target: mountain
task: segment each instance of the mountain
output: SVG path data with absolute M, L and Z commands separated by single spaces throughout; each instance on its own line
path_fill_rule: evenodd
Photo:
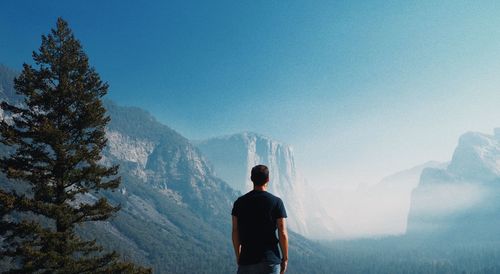
M 220 179 L 216 177 L 206 161 L 195 146 L 190 143 L 187 139 L 168 127 L 159 123 L 145 111 L 138 108 L 120 107 L 107 100 L 105 106 L 112 119 L 107 128 L 108 145 L 104 152 L 104 162 L 115 163 L 120 163 L 123 170 L 145 184 L 151 187 L 177 197 L 178 202 L 186 205 L 207 218 L 216 218 L 228 219 L 227 214 L 230 210 L 233 201 L 236 196 L 236 192 Z
M 245 132 L 240 134 L 218 137 L 196 142 L 198 147 L 213 165 L 214 172 L 235 189 L 244 194 L 253 188 L 250 179 L 250 172 L 252 167 L 258 164 L 263 164 L 269 167 L 270 175 L 269 191 L 282 198 L 289 216 L 287 221 L 291 229 L 309 238 L 332 238 L 336 233 L 340 233 L 340 229 L 333 220 L 326 212 L 313 190 L 299 172 L 296 166 L 292 147 L 256 133 Z
M 436 236 L 455 239 L 479 239 L 488 240 L 500 238 L 498 232 L 500 228 L 500 129 L 496 129 L 494 136 L 475 132 L 469 132 L 461 136 L 450 163 L 446 168 L 427 168 L 423 170 L 418 187 L 412 193 L 411 207 L 408 219 L 407 235 L 417 235 Z
M 146 111 L 139 108 L 119 106 L 107 99 L 104 103 L 111 120 L 106 129 L 108 144 L 103 153 L 102 163 L 108 165 L 119 164 L 122 182 L 118 190 L 103 193 L 114 204 L 121 204 L 121 210 L 112 218 L 106 221 L 87 223 L 77 230 L 83 237 L 96 240 L 108 249 L 116 250 L 125 258 L 140 264 L 152 267 L 155 273 L 234 273 L 236 267 L 230 237 L 230 213 L 233 201 L 237 198 L 238 192 L 221 179 L 216 176 L 209 162 L 191 142 L 174 130 L 160 123 Z M 322 247 L 290 231 L 290 273 L 322 273 L 327 261 Z M 3 99 L 12 103 L 19 99 L 13 94 L 12 85 L 2 88 Z M 19 183 L 11 182 L 0 174 L 0 188 L 20 190 Z M 10 82 L 15 75 L 5 74 L 0 69 L 0 83 Z M 90 201 L 96 199 L 96 194 L 88 194 L 79 198 Z M 7 153 L 9 148 L 0 147 L 2 153 Z
M 448 164 L 430 161 L 426 163 L 401 171 L 385 177 L 377 183 L 369 185 L 365 184 L 361 184 L 354 188 L 342 187 L 326 187 L 319 192 L 322 198 L 329 201 L 329 214 L 342 226 L 344 233 L 340 236 L 345 239 L 366 238 L 405 234 L 412 190 L 418 185 L 422 170 L 428 167 L 444 167 Z
M 406 230 L 408 214 L 410 209 L 411 193 L 418 185 L 422 171 L 427 168 L 439 168 L 446 167 L 448 163 L 443 163 L 432 161 L 398 172 L 384 178 L 377 184 L 368 188 L 366 202 L 373 205 L 366 208 L 368 209 L 367 220 L 370 225 L 371 232 L 381 235 L 395 235 L 404 234 Z

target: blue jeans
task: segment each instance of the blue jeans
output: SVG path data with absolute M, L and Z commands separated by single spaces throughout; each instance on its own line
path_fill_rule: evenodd
M 263 262 L 260 263 L 248 265 L 239 265 L 238 269 L 237 274 L 279 274 L 280 272 L 280 264 L 271 264 Z

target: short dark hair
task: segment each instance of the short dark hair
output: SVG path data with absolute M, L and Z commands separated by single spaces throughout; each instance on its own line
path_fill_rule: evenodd
M 254 166 L 251 171 L 251 179 L 255 186 L 261 186 L 263 185 L 269 181 L 269 170 L 267 166 L 263 165 L 256 165 L 258 166 Z

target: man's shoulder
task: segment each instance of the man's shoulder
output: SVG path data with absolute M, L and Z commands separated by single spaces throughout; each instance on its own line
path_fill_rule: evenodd
M 245 194 L 240 196 L 236 199 L 235 203 L 238 203 L 249 199 L 252 195 L 252 191 L 246 193 Z
M 242 200 L 247 198 L 253 194 L 253 191 L 250 191 L 244 194 L 237 198 L 239 199 L 236 200 Z
M 274 200 L 280 200 L 281 202 L 281 198 L 271 193 L 266 191 L 265 193 L 266 197 L 267 197 Z

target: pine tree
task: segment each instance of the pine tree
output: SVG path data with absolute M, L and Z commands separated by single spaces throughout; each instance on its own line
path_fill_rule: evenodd
M 91 67 L 79 41 L 75 37 L 65 21 L 59 17 L 56 27 L 46 36 L 42 36 L 42 42 L 38 52 L 32 52 L 36 68 L 24 63 L 22 73 L 15 80 L 15 91 L 24 97 L 23 106 L 15 106 L 3 101 L 0 106 L 12 119 L 0 121 L 0 142 L 15 149 L 12 154 L 0 156 L 0 169 L 11 181 L 27 186 L 28 191 L 21 193 L 11 190 L 0 190 L 0 241 L 0 256 L 11 259 L 12 273 L 150 273 L 148 269 L 137 267 L 130 263 L 121 262 L 115 252 L 107 253 L 96 242 L 82 239 L 74 232 L 77 226 L 87 222 L 106 220 L 119 209 L 108 202 L 99 192 L 119 187 L 120 177 L 116 177 L 118 166 L 109 167 L 100 163 L 102 151 L 106 144 L 105 127 L 110 120 L 100 99 L 107 93 L 108 86 Z

